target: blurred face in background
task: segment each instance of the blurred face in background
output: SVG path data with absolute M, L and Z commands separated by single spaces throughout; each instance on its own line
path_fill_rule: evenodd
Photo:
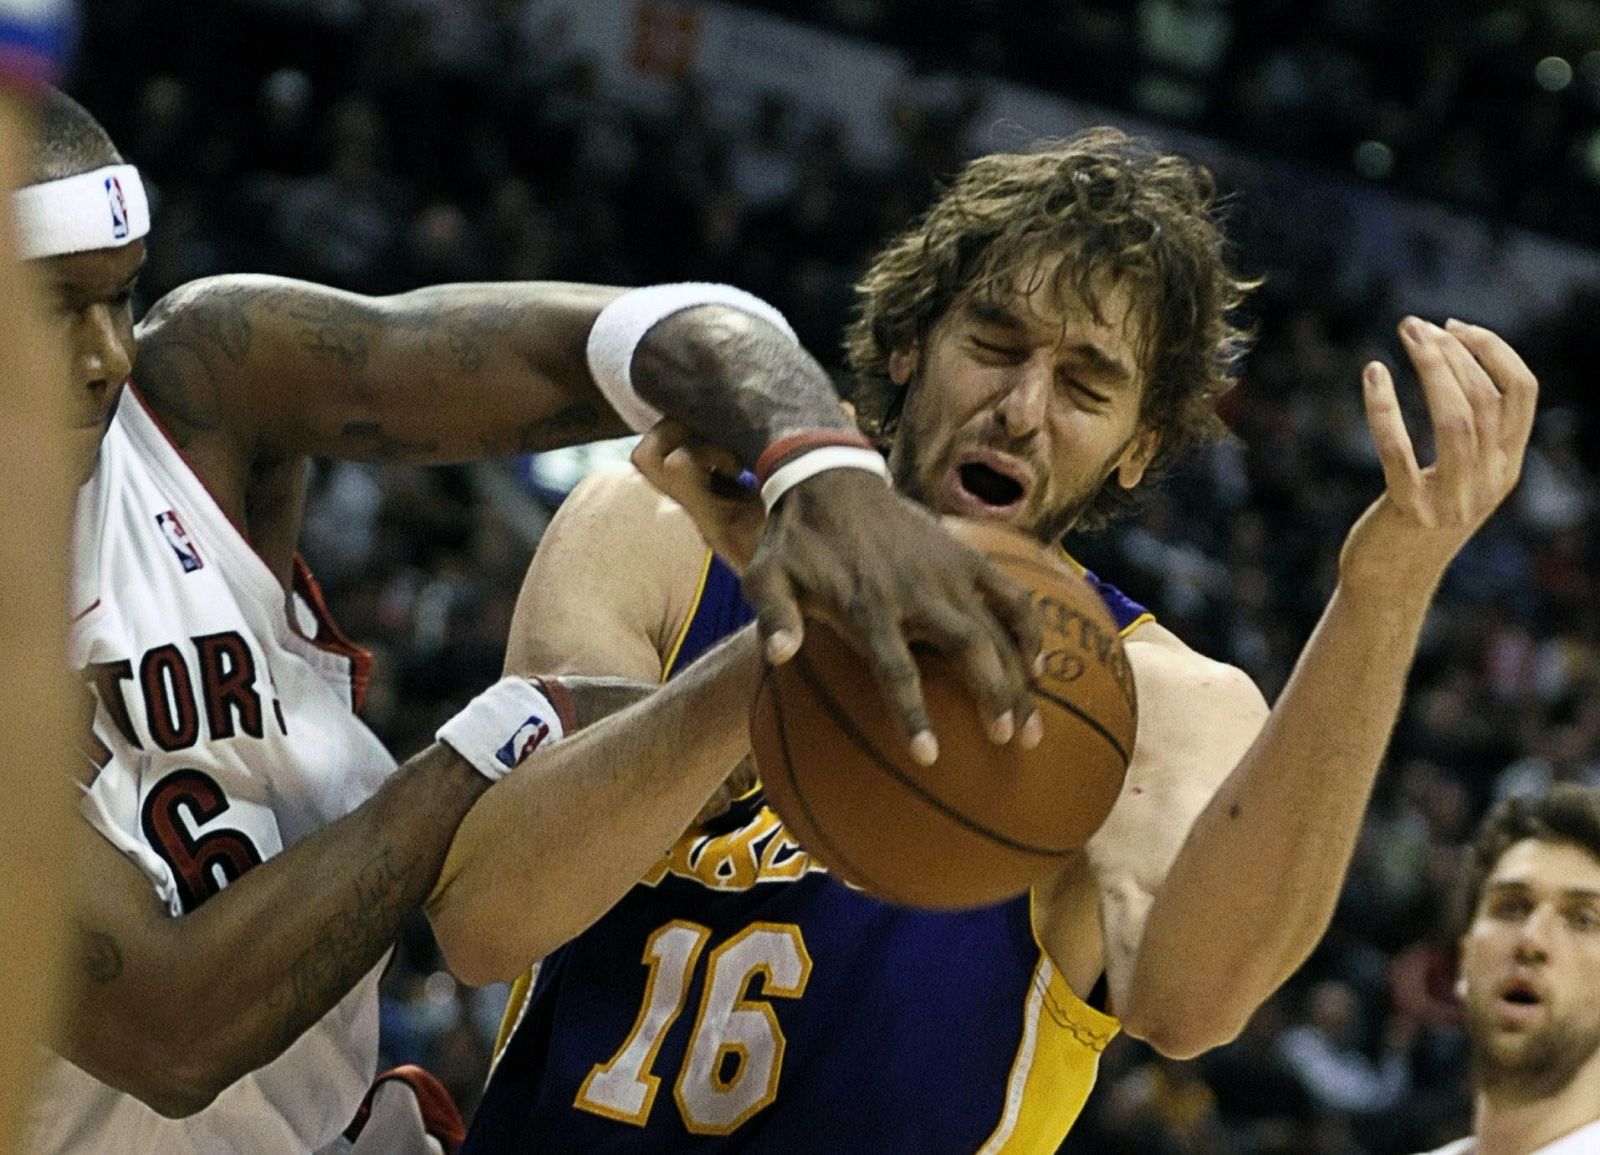
M 1578 845 L 1529 838 L 1509 846 L 1487 877 L 1471 924 L 1461 943 L 1460 994 L 1482 1089 L 1529 1099 L 1549 1097 L 1564 1089 L 1586 1065 L 1600 1064 L 1600 860 Z
M 1126 283 L 1098 284 L 1100 317 L 1054 274 L 1061 258 L 1045 258 L 1018 276 L 1011 294 L 963 297 L 932 326 L 924 342 L 891 354 L 888 374 L 908 391 L 889 461 L 899 489 L 940 513 L 1008 522 L 1046 542 L 1058 539 L 1105 483 L 1137 486 L 1157 446 L 1156 435 L 1139 423 L 1145 376 L 1140 361 L 1142 316 Z
M 137 280 L 145 260 L 145 242 L 141 239 L 124 246 L 36 260 L 32 266 L 42 289 L 51 328 L 68 351 L 71 424 L 73 428 L 75 463 L 86 473 L 120 393 L 131 373 L 136 353 L 132 303 Z

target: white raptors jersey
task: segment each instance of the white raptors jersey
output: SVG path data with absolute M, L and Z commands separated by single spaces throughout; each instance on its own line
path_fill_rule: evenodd
M 394 761 L 352 711 L 363 682 L 365 658 L 328 621 L 309 573 L 299 563 L 294 601 L 221 510 L 130 385 L 103 439 L 94 474 L 80 491 L 74 527 L 74 625 L 72 660 L 98 692 L 94 732 L 103 766 L 82 799 L 84 817 L 140 867 L 175 918 L 193 909 L 250 868 L 349 812 L 371 795 L 394 769 Z M 170 1120 L 58 1058 L 50 1062 L 29 1151 L 305 1153 L 339 1140 L 375 1074 L 378 1034 L 376 985 L 379 968 L 275 1061 L 226 1089 L 209 1108 L 186 1120 Z

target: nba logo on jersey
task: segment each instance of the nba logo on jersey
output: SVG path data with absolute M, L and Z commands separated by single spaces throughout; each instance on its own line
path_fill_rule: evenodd
M 125 195 L 118 179 L 114 176 L 106 178 L 105 185 L 112 218 L 113 237 L 118 240 L 126 239 L 130 233 L 129 217 Z
M 175 511 L 167 510 L 156 515 L 155 519 L 166 540 L 182 566 L 185 573 L 191 573 L 203 567 L 203 562 L 194 544 L 190 539 Z
M 515 768 L 550 735 L 549 725 L 536 715 L 530 715 L 517 729 L 506 743 L 496 751 L 496 759 L 509 769 Z

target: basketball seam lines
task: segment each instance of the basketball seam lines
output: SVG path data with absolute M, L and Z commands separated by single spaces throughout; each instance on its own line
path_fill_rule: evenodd
M 806 800 L 797 775 L 793 772 L 793 763 L 787 738 L 787 728 L 782 705 L 782 698 L 773 679 L 773 668 L 768 665 L 763 676 L 763 689 L 771 699 L 782 758 L 782 771 L 816 841 L 822 844 L 830 855 L 843 866 L 853 882 L 889 897 L 890 888 L 879 886 L 846 855 L 842 853 L 832 839 L 827 836 L 823 826 Z
M 868 754 L 871 759 L 879 768 L 931 807 L 953 821 L 999 844 L 1018 851 L 1043 857 L 1058 858 L 1068 857 L 1077 852 L 1078 848 L 1056 849 L 1036 846 L 1013 839 L 976 821 L 952 807 L 898 768 L 877 747 L 833 697 L 803 654 L 797 654 L 793 660 L 800 675 L 815 696 L 849 738 Z
M 1068 700 L 1040 687 L 1035 686 L 1032 691 L 1060 708 L 1072 714 L 1103 737 L 1112 747 L 1121 758 L 1125 767 L 1131 760 L 1129 754 L 1113 734 L 1096 719 Z

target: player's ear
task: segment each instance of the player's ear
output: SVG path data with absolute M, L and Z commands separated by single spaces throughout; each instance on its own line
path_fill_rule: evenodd
M 847 400 L 840 400 L 840 407 L 845 414 L 847 418 L 853 426 L 858 424 L 857 410 L 853 403 Z
M 1133 489 L 1139 484 L 1159 447 L 1160 441 L 1159 431 L 1150 427 L 1142 427 L 1134 436 L 1124 450 L 1115 468 L 1118 484 L 1125 489 Z
M 888 371 L 891 381 L 898 386 L 905 386 L 915 373 L 919 362 L 920 351 L 918 346 L 913 345 L 906 347 L 898 348 L 891 352 L 888 361 Z

